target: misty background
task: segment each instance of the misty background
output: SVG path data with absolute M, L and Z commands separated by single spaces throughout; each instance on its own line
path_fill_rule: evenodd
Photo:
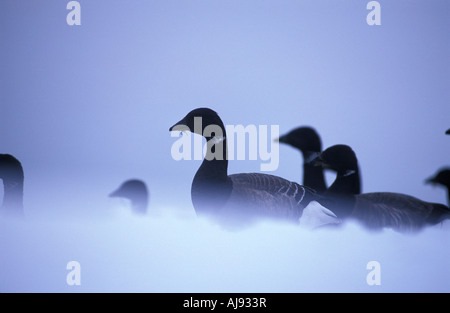
M 64 291 L 65 263 L 82 255 L 95 264 L 96 274 L 102 267 L 92 255 L 123 255 L 117 249 L 128 247 L 130 256 L 160 264 L 171 258 L 188 260 L 187 264 L 197 264 L 195 254 L 186 253 L 186 242 L 191 239 L 210 263 L 215 259 L 205 247 L 221 245 L 231 262 L 229 274 L 256 257 L 265 255 L 262 248 L 243 263 L 229 255 L 256 241 L 280 248 L 279 254 L 294 260 L 305 255 L 291 255 L 295 243 L 311 250 L 310 241 L 331 249 L 331 256 L 347 251 L 361 259 L 362 273 L 342 270 L 351 277 L 357 275 L 364 283 L 368 258 L 386 258 L 393 265 L 404 266 L 406 260 L 419 259 L 412 267 L 425 274 L 417 278 L 424 290 L 449 290 L 448 245 L 448 229 L 431 230 L 414 238 L 388 232 L 375 235 L 367 234 L 356 226 L 341 234 L 306 235 L 291 242 L 293 229 L 267 226 L 238 235 L 226 233 L 207 223 L 197 228 L 182 221 L 197 223 L 190 198 L 190 184 L 201 161 L 173 161 L 170 152 L 175 139 L 167 129 L 195 107 L 209 107 L 218 112 L 225 124 L 279 125 L 281 134 L 301 125 L 313 126 L 320 134 L 325 148 L 335 144 L 348 144 L 355 150 L 360 162 L 363 192 L 387 191 L 405 193 L 430 202 L 446 203 L 446 190 L 425 185 L 423 181 L 442 167 L 450 165 L 450 137 L 443 134 L 450 126 L 450 36 L 450 3 L 446 1 L 381 1 L 381 26 L 367 26 L 367 1 L 354 0 L 338 1 L 159 1 L 81 1 L 81 26 L 67 26 L 67 1 L 45 1 L 1 0 L 0 5 L 0 153 L 10 153 L 21 161 L 25 172 L 25 214 L 34 225 L 3 223 L 0 232 L 1 253 L 0 290 L 54 290 L 57 286 L 26 279 L 27 253 L 48 267 L 48 257 L 60 253 L 62 267 L 54 274 L 56 266 L 35 275 L 60 275 Z M 186 276 L 170 276 L 166 288 L 129 283 L 115 287 L 99 283 L 90 289 L 127 290 L 137 288 L 153 291 L 261 291 L 302 291 L 301 285 L 285 283 L 298 263 L 291 261 L 275 287 L 263 289 L 270 280 L 262 274 L 250 275 L 241 290 L 222 277 L 223 288 L 208 285 L 197 275 L 187 276 L 201 280 L 191 286 L 174 284 Z M 141 178 L 147 183 L 151 194 L 149 217 L 140 220 L 126 215 L 118 208 L 122 203 L 108 198 L 108 194 L 128 178 Z M 301 154 L 289 147 L 281 145 L 279 170 L 269 173 L 302 183 Z M 262 161 L 235 161 L 229 162 L 229 173 L 258 172 Z M 328 284 L 332 290 L 366 290 L 358 284 L 341 286 L 342 280 L 331 279 L 307 287 L 318 291 Z M 404 290 L 414 285 L 400 281 L 384 290 Z M 128 268 L 130 261 L 124 257 L 112 262 L 122 268 Z M 273 260 L 259 267 L 266 273 L 281 260 Z M 132 255 L 146 248 L 161 252 L 155 261 L 153 253 Z M 361 239 L 358 245 L 346 244 L 355 232 Z M 79 241 L 79 256 L 65 243 Z M 383 245 L 398 243 L 406 253 L 397 259 L 399 249 Z M 386 248 L 371 254 L 370 241 Z M 134 242 L 141 238 L 149 239 L 133 247 L 126 238 Z M 172 251 L 156 239 L 164 237 Z M 275 240 L 265 227 L 274 228 Z M 310 273 L 312 261 L 302 269 Z M 205 238 L 215 233 L 217 241 Z M 341 238 L 337 247 L 329 243 Z M 328 173 L 327 179 L 330 184 L 334 176 Z M 117 235 L 129 232 L 130 238 Z M 434 263 L 433 275 L 427 272 Z M 256 277 L 267 280 L 255 282 Z

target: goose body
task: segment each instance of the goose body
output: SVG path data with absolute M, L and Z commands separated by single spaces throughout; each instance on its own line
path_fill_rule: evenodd
M 130 200 L 132 209 L 134 213 L 139 214 L 146 214 L 149 200 L 149 194 L 148 189 L 146 185 L 143 181 L 136 179 L 132 179 L 126 181 L 117 189 L 108 196 L 118 198 L 124 198 Z
M 357 221 L 369 229 L 376 230 L 387 228 L 391 228 L 397 231 L 403 232 L 416 231 L 421 229 L 426 226 L 436 224 L 450 217 L 450 209 L 444 205 L 426 202 L 414 197 L 408 195 L 397 193 L 383 192 L 359 194 L 355 194 L 350 191 L 359 184 L 359 175 L 356 175 L 357 161 L 356 155 L 350 147 L 343 145 L 337 145 L 327 149 L 321 154 L 317 163 L 327 167 L 336 171 L 337 175 L 335 182 L 331 185 L 326 194 L 329 200 L 327 208 L 331 209 L 338 217 L 352 219 Z
M 267 174 L 250 173 L 248 174 L 237 174 L 229 176 L 232 182 L 232 192 L 229 199 L 230 204 L 237 206 L 242 203 L 246 203 L 247 208 L 250 206 L 257 215 L 267 216 L 273 218 L 281 218 L 295 221 L 299 219 L 302 213 L 301 209 L 311 201 L 315 196 L 314 192 L 294 182 L 289 181 L 279 177 Z
M 323 169 L 320 167 L 314 166 L 311 161 L 322 151 L 322 145 L 320 137 L 316 130 L 311 127 L 299 127 L 282 136 L 277 140 L 280 142 L 289 145 L 297 149 L 302 153 L 303 159 L 303 183 L 304 185 L 313 189 L 318 193 L 322 193 L 326 190 L 326 186 Z
M 449 208 L 441 204 L 426 202 L 414 197 L 405 194 L 384 192 L 378 192 L 376 193 L 368 193 L 355 196 L 355 203 L 354 210 L 351 217 L 358 221 L 362 221 L 365 226 L 370 229 L 375 229 L 390 228 L 402 232 L 407 232 L 416 231 L 428 226 L 437 224 L 450 217 L 450 212 Z
M 0 154 L 0 179 L 2 179 L 4 188 L 4 197 L 0 212 L 1 215 L 12 216 L 23 216 L 24 212 L 23 201 L 24 179 L 24 172 L 21 163 L 14 156 L 7 154 Z
M 278 219 L 297 223 L 308 203 L 318 197 L 313 190 L 295 183 L 273 175 L 254 173 L 248 173 L 228 175 L 228 162 L 226 154 L 226 132 L 222 121 L 214 110 L 206 108 L 200 108 L 192 111 L 168 130 L 191 131 L 201 135 L 207 139 L 207 153 L 200 167 L 194 177 L 191 188 L 191 197 L 194 208 L 197 214 L 213 217 L 221 222 L 228 223 L 240 226 L 261 218 Z M 194 126 L 194 121 L 200 119 L 203 127 Z M 204 132 L 208 128 L 215 127 L 215 132 Z

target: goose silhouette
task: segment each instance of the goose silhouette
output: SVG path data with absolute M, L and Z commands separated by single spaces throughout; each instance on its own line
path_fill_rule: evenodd
M 137 214 L 146 214 L 149 201 L 149 193 L 148 189 L 146 185 L 142 180 L 134 179 L 130 179 L 121 184 L 121 186 L 109 195 L 109 197 L 118 198 L 124 198 L 130 200 L 131 204 L 132 211 Z
M 247 226 L 260 219 L 267 219 L 287 221 L 298 223 L 304 209 L 310 202 L 320 198 L 312 189 L 273 175 L 257 173 L 245 173 L 228 175 L 228 161 L 226 153 L 227 134 L 223 123 L 218 114 L 210 108 L 199 108 L 190 112 L 183 118 L 169 129 L 169 131 L 189 131 L 203 136 L 206 140 L 207 151 L 204 159 L 193 180 L 191 187 L 191 199 L 197 215 L 212 217 L 224 225 L 240 227 Z M 195 124 L 201 120 L 201 124 Z
M 4 188 L 4 197 L 1 209 L 1 215 L 20 217 L 24 216 L 23 196 L 24 190 L 24 173 L 22 165 L 18 159 L 9 154 L 0 154 L 0 178 L 2 179 Z
M 448 203 L 450 206 L 450 168 L 446 168 L 438 171 L 438 173 L 432 177 L 428 178 L 426 181 L 427 184 L 438 185 L 440 185 L 446 188 L 447 190 Z
M 374 230 L 379 230 L 385 228 L 391 228 L 400 232 L 410 232 L 417 231 L 427 226 L 434 225 L 441 222 L 446 219 L 450 218 L 450 211 L 448 207 L 444 205 L 435 203 L 429 203 L 408 195 L 398 193 L 382 192 L 358 194 L 352 193 L 352 189 L 359 185 L 359 176 L 357 173 L 358 163 L 356 155 L 350 147 L 345 145 L 335 145 L 323 151 L 314 163 L 333 170 L 337 172 L 336 179 L 325 194 L 324 206 L 334 212 L 339 218 L 345 219 L 349 218 L 357 221 L 369 229 Z
M 278 138 L 278 142 L 286 144 L 300 151 L 303 157 L 303 183 L 304 185 L 313 189 L 318 193 L 322 193 L 327 189 L 325 181 L 323 169 L 320 167 L 316 166 L 311 162 L 322 150 L 322 145 L 320 137 L 316 130 L 314 128 L 305 126 L 306 127 L 299 127 Z

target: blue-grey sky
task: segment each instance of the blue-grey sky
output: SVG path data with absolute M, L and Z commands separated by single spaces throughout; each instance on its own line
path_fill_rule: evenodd
M 30 217 L 49 219 L 60 215 L 96 217 L 110 214 L 111 200 L 106 196 L 127 178 L 141 178 L 149 184 L 153 211 L 174 207 L 189 216 L 194 213 L 190 200 L 190 184 L 201 161 L 173 161 L 170 152 L 175 139 L 170 136 L 168 129 L 194 107 L 210 107 L 218 112 L 225 124 L 279 125 L 281 134 L 301 125 L 309 125 L 318 129 L 325 147 L 337 144 L 349 144 L 356 152 L 360 161 L 364 192 L 387 191 L 406 193 L 429 201 L 446 203 L 445 190 L 424 185 L 424 179 L 433 174 L 441 167 L 450 165 L 450 137 L 443 134 L 450 126 L 450 2 L 446 0 L 413 0 L 381 1 L 381 26 L 369 26 L 366 22 L 368 1 L 356 0 L 289 1 L 247 0 L 132 1 L 104 0 L 81 0 L 81 26 L 69 26 L 66 22 L 68 0 L 0 0 L 0 153 L 11 153 L 22 161 L 25 172 L 25 213 Z M 274 174 L 300 183 L 302 175 L 300 154 L 286 146 L 280 146 L 280 167 Z M 229 173 L 259 171 L 260 161 L 232 161 L 229 165 Z

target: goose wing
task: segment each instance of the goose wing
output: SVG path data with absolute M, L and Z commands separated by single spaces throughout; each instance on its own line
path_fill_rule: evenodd
M 266 216 L 293 219 L 297 219 L 301 216 L 303 208 L 314 198 L 315 192 L 306 187 L 279 177 L 267 174 L 251 173 L 245 174 L 237 174 L 229 176 L 233 184 L 233 190 L 230 198 L 230 202 L 235 203 L 241 203 L 247 208 Z
M 419 229 L 429 223 L 434 223 L 435 215 L 439 216 L 446 211 L 445 206 L 426 202 L 411 196 L 395 193 L 369 193 L 355 196 L 356 200 L 355 209 L 351 216 L 363 222 L 370 228 L 381 228 L 386 227 L 401 231 L 411 231 Z

